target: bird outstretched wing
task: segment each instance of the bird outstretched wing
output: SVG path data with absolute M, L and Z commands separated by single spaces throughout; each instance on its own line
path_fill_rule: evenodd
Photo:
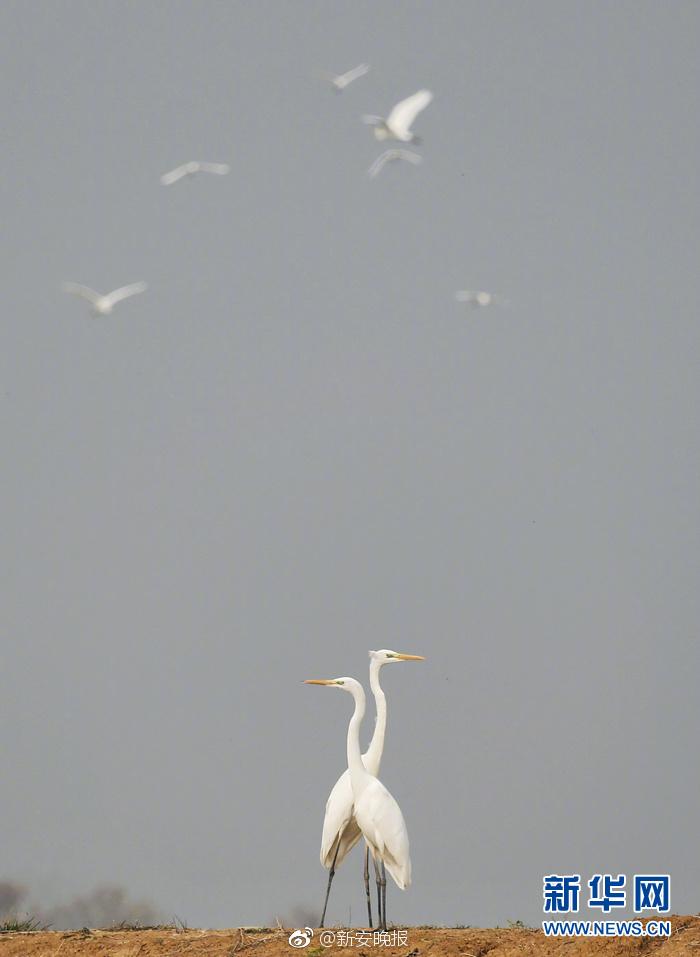
M 94 305 L 102 298 L 100 294 L 89 287 L 73 282 L 64 282 L 62 287 L 64 292 L 81 297 Z
M 163 174 L 160 178 L 161 185 L 170 185 L 176 182 L 185 176 L 186 176 L 189 171 L 189 163 L 185 163 L 168 172 Z
M 386 163 L 390 161 L 393 157 L 392 155 L 394 151 L 390 150 L 386 150 L 376 158 L 368 169 L 368 175 L 372 178 L 376 177 L 381 171 Z
M 387 125 L 400 136 L 408 135 L 415 119 L 419 112 L 426 108 L 433 99 L 433 95 L 429 90 L 423 89 L 396 104 L 387 118 Z
M 345 73 L 335 76 L 332 81 L 335 87 L 342 90 L 355 80 L 368 73 L 370 68 L 368 64 L 362 63 Z
M 201 162 L 199 165 L 199 169 L 203 172 L 219 175 L 227 175 L 230 171 L 230 166 L 224 163 L 206 162 Z
M 396 160 L 404 160 L 418 166 L 422 161 L 422 157 L 418 154 L 409 150 L 397 149 L 387 149 L 377 157 L 368 170 L 369 176 L 373 178 L 379 174 L 386 163 Z
M 386 165 L 394 160 L 404 160 L 416 166 L 423 162 L 423 157 L 417 153 L 413 153 L 409 150 L 386 150 L 378 156 L 367 171 L 372 178 L 379 175 Z
M 104 298 L 112 305 L 131 296 L 144 292 L 147 288 L 147 282 L 139 282 L 120 287 L 107 294 Z
M 424 159 L 420 154 L 404 149 L 399 149 L 395 151 L 398 158 L 409 162 L 415 165 L 420 165 Z

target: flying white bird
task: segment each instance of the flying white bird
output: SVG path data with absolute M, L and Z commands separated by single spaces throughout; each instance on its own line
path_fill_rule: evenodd
M 411 130 L 414 121 L 418 114 L 429 105 L 433 98 L 433 94 L 429 90 L 423 89 L 396 104 L 386 119 L 382 117 L 373 115 L 362 116 L 363 122 L 373 125 L 375 137 L 379 140 L 391 138 L 404 142 L 421 142 Z
M 418 166 L 422 161 L 422 157 L 415 152 L 403 149 L 388 149 L 377 157 L 368 170 L 369 177 L 375 178 L 387 163 L 403 160 Z
M 190 161 L 164 174 L 160 178 L 161 184 L 166 186 L 172 184 L 185 177 L 191 177 L 201 172 L 219 175 L 227 175 L 230 171 L 230 165 L 223 163 L 216 163 L 200 161 Z
M 342 74 L 336 74 L 324 72 L 322 76 L 332 84 L 336 92 L 340 93 L 355 80 L 367 74 L 371 68 L 367 63 L 363 63 L 350 70 Z
M 342 688 L 353 696 L 355 707 L 347 731 L 347 755 L 353 798 L 354 817 L 373 857 L 380 894 L 379 929 L 386 929 L 386 869 L 390 874 L 399 888 L 404 890 L 411 883 L 411 869 L 408 833 L 400 807 L 388 790 L 377 778 L 368 771 L 362 759 L 359 740 L 359 730 L 365 712 L 366 702 L 364 689 L 358 681 L 350 677 L 332 679 L 307 679 L 306 683 Z
M 324 819 L 320 856 L 322 865 L 330 870 L 323 910 L 319 926 L 323 927 L 331 886 L 336 869 L 361 838 L 361 831 L 354 817 L 353 806 L 353 796 L 349 769 L 346 769 L 334 786 L 327 801 Z M 380 670 L 385 664 L 407 661 L 419 661 L 426 660 L 421 656 L 400 653 L 387 649 L 370 652 L 370 685 L 374 696 L 376 708 L 376 720 L 374 732 L 368 749 L 362 758 L 366 768 L 374 776 L 378 775 L 383 752 L 387 719 L 386 698 L 379 682 Z M 365 854 L 364 877 L 369 923 L 372 927 L 369 885 L 369 848 Z
M 131 296 L 144 292 L 147 288 L 147 283 L 143 281 L 124 286 L 104 295 L 97 292 L 88 287 L 72 282 L 64 282 L 63 291 L 70 294 L 78 296 L 88 301 L 91 305 L 93 315 L 107 315 L 111 313 L 116 303 Z
M 459 290 L 455 295 L 457 301 L 465 303 L 475 309 L 482 307 L 493 305 L 507 305 L 509 301 L 491 292 L 481 291 Z

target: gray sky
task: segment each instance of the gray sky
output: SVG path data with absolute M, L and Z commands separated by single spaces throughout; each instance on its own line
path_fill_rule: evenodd
M 487 924 L 540 917 L 543 873 L 670 871 L 675 912 L 697 911 L 700 886 L 697 840 L 698 534 L 698 111 L 698 4 L 545 2 L 9 2 L 0 7 L 2 86 L 0 422 L 3 436 L 2 788 L 3 874 L 58 900 L 111 880 L 195 925 L 256 924 L 303 903 L 319 910 L 326 881 L 317 852 L 326 795 L 343 767 L 349 698 L 299 684 L 306 676 L 367 675 L 367 648 L 390 647 L 427 656 L 426 664 L 384 669 L 390 721 L 381 777 L 402 805 L 411 838 L 414 884 L 405 894 L 389 886 L 389 917 L 398 921 Z M 381 112 L 424 85 L 436 98 L 417 121 L 425 163 L 389 165 L 375 181 L 364 172 L 380 150 L 359 116 Z M 59 287 L 67 278 L 104 290 L 145 278 L 150 290 L 99 321 Z M 357 850 L 337 874 L 329 921 L 362 920 L 361 854 Z M 232 174 L 160 187 L 159 174 L 192 157 L 232 163 Z M 509 309 L 469 312 L 452 298 L 463 287 L 493 289 L 513 301 Z M 373 70 L 338 97 L 315 76 L 316 69 L 345 70 L 365 59 Z

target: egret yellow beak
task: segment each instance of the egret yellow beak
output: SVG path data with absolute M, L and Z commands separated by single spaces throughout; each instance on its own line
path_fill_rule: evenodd
M 424 656 L 408 654 L 400 653 L 396 653 L 395 657 L 401 660 L 406 661 L 421 661 L 426 660 Z
M 330 685 L 336 683 L 331 679 L 307 679 L 303 681 L 305 683 L 319 685 Z

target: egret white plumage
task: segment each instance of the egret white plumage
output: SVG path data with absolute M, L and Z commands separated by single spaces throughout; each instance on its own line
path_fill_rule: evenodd
M 353 799 L 353 815 L 356 825 L 366 842 L 374 862 L 379 895 L 379 927 L 386 929 L 386 883 L 385 870 L 388 869 L 395 882 L 401 889 L 405 889 L 411 882 L 411 869 L 407 828 L 398 804 L 378 778 L 367 770 L 360 751 L 359 730 L 365 711 L 366 702 L 364 690 L 359 682 L 351 677 L 332 679 L 308 679 L 306 683 L 340 687 L 352 694 L 355 704 L 347 735 L 347 751 L 348 769 Z
M 93 315 L 109 315 L 112 311 L 115 304 L 124 299 L 143 292 L 147 289 L 147 283 L 142 281 L 118 288 L 107 294 L 101 294 L 86 286 L 72 282 L 64 282 L 63 291 L 67 293 L 81 297 L 90 303 Z
M 189 161 L 164 174 L 159 178 L 162 185 L 171 185 L 176 182 L 185 177 L 191 177 L 199 173 L 208 173 L 216 175 L 227 175 L 230 171 L 230 165 L 223 163 L 217 163 L 201 161 Z
M 362 63 L 352 69 L 342 74 L 324 73 L 323 76 L 330 81 L 336 92 L 340 93 L 353 82 L 368 73 L 371 67 L 366 63 Z
M 422 161 L 422 157 L 417 153 L 403 149 L 388 149 L 381 154 L 375 160 L 368 169 L 369 176 L 373 178 L 376 177 L 387 163 L 399 161 L 405 161 L 418 166 Z
M 383 140 L 392 138 L 404 142 L 420 142 L 411 129 L 418 114 L 429 105 L 433 98 L 432 92 L 426 89 L 422 89 L 395 105 L 385 120 L 382 116 L 370 115 L 363 116 L 363 122 L 373 125 L 375 137 L 379 140 Z
M 456 300 L 470 305 L 474 309 L 491 305 L 507 305 L 508 301 L 500 296 L 486 291 L 458 290 L 455 295 Z
M 349 766 L 336 782 L 327 800 L 323 826 L 320 856 L 321 864 L 330 871 L 322 915 L 319 926 L 323 928 L 331 885 L 336 869 L 361 838 L 361 832 L 354 815 L 354 803 Z M 369 773 L 376 777 L 379 772 L 384 746 L 387 718 L 386 698 L 379 680 L 381 668 L 386 664 L 407 661 L 420 661 L 425 660 L 422 656 L 399 653 L 386 648 L 370 652 L 370 686 L 375 699 L 376 717 L 374 732 L 369 746 L 362 759 Z M 369 925 L 372 926 L 372 921 L 369 885 L 368 848 L 365 855 L 364 874 L 365 890 L 367 902 Z

